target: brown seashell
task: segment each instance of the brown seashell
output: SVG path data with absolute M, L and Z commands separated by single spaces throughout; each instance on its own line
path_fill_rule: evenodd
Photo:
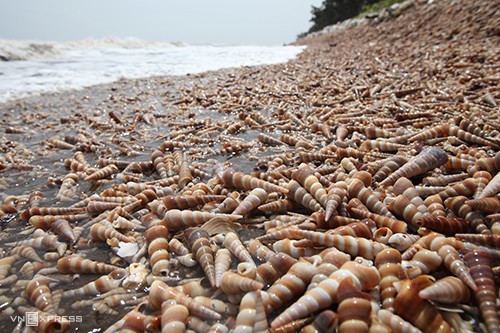
M 255 188 L 245 197 L 232 213 L 232 215 L 245 215 L 249 213 L 253 209 L 260 205 L 266 201 L 268 197 L 266 190 L 259 188 Z
M 256 281 L 242 276 L 238 274 L 234 273 L 230 271 L 226 271 L 222 276 L 220 285 L 220 289 L 227 294 L 239 294 L 245 292 L 251 291 L 255 291 L 263 288 L 265 286 L 260 282 Z
M 377 270 L 373 267 L 367 267 L 352 261 L 344 263 L 341 268 L 330 275 L 327 279 L 322 281 L 315 287 L 309 290 L 275 319 L 271 323 L 272 328 L 280 327 L 297 319 L 302 318 L 318 310 L 329 306 L 335 302 L 337 289 L 341 281 L 349 276 L 356 287 L 362 290 L 370 290 L 376 286 L 380 280 L 380 276 Z
M 219 175 L 220 178 L 224 185 L 230 188 L 245 189 L 250 190 L 254 188 L 262 188 L 269 192 L 277 192 L 285 194 L 289 193 L 287 189 L 273 184 L 245 174 L 240 172 L 236 172 L 230 169 L 227 169 Z
M 296 299 L 305 292 L 308 285 L 317 271 L 316 267 L 310 263 L 305 261 L 298 261 L 290 267 L 287 273 L 278 280 L 265 292 L 263 294 L 264 303 L 266 304 L 267 312 L 270 313 L 280 308 L 283 304 Z
M 430 300 L 437 302 L 448 304 L 467 303 L 470 299 L 471 294 L 469 288 L 459 279 L 452 276 L 448 276 L 435 282 L 431 285 L 421 290 L 418 294 L 420 298 Z
M 428 147 L 419 154 L 411 159 L 401 167 L 394 172 L 388 177 L 379 183 L 379 186 L 383 186 L 383 187 L 391 185 L 398 179 L 401 177 L 411 178 L 424 173 L 440 166 L 447 162 L 448 156 L 442 149 L 435 147 Z
M 429 276 L 423 275 L 410 280 L 408 279 L 401 281 L 400 288 L 398 293 L 394 301 L 394 307 L 395 313 L 411 323 L 424 332 L 452 332 L 451 328 L 445 320 L 442 317 L 436 308 L 426 300 L 420 298 L 418 294 L 421 290 L 429 286 L 433 283 L 433 278 Z
M 161 308 L 161 321 L 162 333 L 181 333 L 186 331 L 186 322 L 189 315 L 189 311 L 184 305 L 178 304 L 172 304 L 167 301 L 162 303 Z
M 393 310 L 394 299 L 397 295 L 397 291 L 392 283 L 408 278 L 401 264 L 402 258 L 400 252 L 395 249 L 387 249 L 378 253 L 375 259 L 375 264 L 381 276 L 380 285 L 380 293 L 382 306 L 384 309 Z
M 191 313 L 200 317 L 201 318 L 209 320 L 219 320 L 221 317 L 221 315 L 213 310 L 205 306 L 200 304 L 190 297 L 178 291 L 175 288 L 167 286 L 164 282 L 156 280 L 151 285 L 149 301 L 150 305 L 155 309 L 160 309 L 163 302 L 170 300 L 175 300 L 179 304 L 186 306 Z
M 200 265 L 208 278 L 212 287 L 215 287 L 215 271 L 214 254 L 211 248 L 211 246 L 208 233 L 204 230 L 195 228 L 190 228 L 185 231 L 184 236 L 192 251 L 196 258 L 196 260 Z
M 65 257 L 59 259 L 56 267 L 59 272 L 65 274 L 79 273 L 88 274 L 104 274 L 109 273 L 119 268 L 118 267 L 84 258 L 83 258 L 76 255 L 72 255 Z
M 470 268 L 470 272 L 474 281 L 477 286 L 477 290 L 474 291 L 474 295 L 479 307 L 480 313 L 487 328 L 488 332 L 500 332 L 500 322 L 496 306 L 496 299 L 497 299 L 495 282 L 492 270 L 492 261 L 488 253 L 483 250 L 478 249 L 478 250 L 469 251 L 463 256 L 466 263 Z

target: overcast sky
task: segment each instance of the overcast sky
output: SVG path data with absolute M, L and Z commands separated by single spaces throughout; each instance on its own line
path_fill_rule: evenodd
M 193 44 L 244 44 L 279 45 L 294 41 L 299 33 L 306 31 L 311 25 L 311 5 L 320 6 L 323 0 L 142 0 L 5 0 L 1 0 L 0 19 L 0 39 L 70 41 L 91 38 L 116 37 L 134 37 L 154 41 L 181 41 Z

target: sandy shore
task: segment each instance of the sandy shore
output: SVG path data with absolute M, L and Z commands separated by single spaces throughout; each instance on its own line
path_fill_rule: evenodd
M 397 18 L 378 23 L 372 22 L 332 34 L 299 41 L 309 46 L 298 58 L 285 64 L 232 69 L 180 77 L 159 77 L 137 80 L 125 80 L 75 91 L 30 98 L 0 105 L 0 194 L 0 199 L 15 206 L 19 213 L 29 206 L 29 197 L 36 191 L 42 192 L 41 206 L 67 206 L 117 183 L 132 180 L 137 182 L 158 179 L 155 175 L 115 178 L 109 182 L 92 183 L 81 180 L 69 200 L 61 200 L 61 184 L 71 171 L 65 162 L 81 150 L 90 166 L 97 166 L 99 160 L 111 159 L 129 162 L 151 162 L 152 152 L 162 145 L 187 152 L 192 163 L 210 179 L 212 172 L 226 165 L 248 174 L 268 167 L 275 154 L 288 153 L 295 157 L 304 152 L 325 153 L 321 149 L 335 142 L 339 148 L 353 148 L 367 157 L 357 158 L 356 166 L 367 168 L 397 152 L 414 155 L 430 142 L 399 142 L 396 148 L 383 147 L 373 139 L 399 135 L 410 137 L 425 129 L 440 125 L 458 125 L 463 121 L 470 122 L 485 134 L 485 142 L 472 143 L 460 138 L 451 142 L 437 138 L 432 144 L 442 147 L 448 144 L 452 153 L 467 146 L 483 150 L 490 157 L 498 153 L 500 142 L 500 30 L 500 19 L 494 0 L 456 1 L 441 0 L 429 5 L 418 4 Z M 28 225 L 15 214 L 7 214 L 2 217 L 2 244 L 26 238 L 18 233 Z M 279 138 L 288 133 L 310 143 L 305 150 L 290 145 L 278 146 L 258 134 Z M 73 250 L 104 261 L 113 255 L 104 243 L 92 251 L 83 246 Z M 126 311 L 120 309 L 119 314 L 107 317 L 94 315 L 86 327 L 106 327 L 120 318 Z M 349 131 L 349 140 L 339 143 L 343 127 Z M 21 293 L 8 292 L 3 295 L 10 300 Z M 324 160 L 313 160 L 313 164 L 320 167 Z M 68 302 L 62 304 L 70 313 Z M 3 245 L 6 255 L 10 246 Z

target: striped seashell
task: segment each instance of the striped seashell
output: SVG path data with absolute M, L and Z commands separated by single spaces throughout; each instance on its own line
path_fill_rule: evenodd
M 33 207 L 23 211 L 20 215 L 21 220 L 28 221 L 32 216 L 43 215 L 56 215 L 83 214 L 86 210 L 85 208 L 69 207 Z
M 231 188 L 242 189 L 247 190 L 251 190 L 255 188 L 262 188 L 268 192 L 276 192 L 286 194 L 288 193 L 288 189 L 276 185 L 245 174 L 241 172 L 236 172 L 230 169 L 226 169 L 226 170 L 219 174 L 218 177 L 226 187 Z
M 205 230 L 197 228 L 190 228 L 184 231 L 184 236 L 195 257 L 197 262 L 199 263 L 206 275 L 209 280 L 212 287 L 215 287 L 215 278 L 214 253 L 212 250 L 208 234 Z
M 265 313 L 260 292 L 261 291 L 252 291 L 247 293 L 242 297 L 239 308 L 239 311 L 236 318 L 235 326 L 233 332 L 235 333 L 256 332 L 262 332 L 266 330 L 268 326 L 267 322 L 266 313 Z
M 413 256 L 410 261 L 403 261 L 403 265 L 407 271 L 410 270 L 415 272 L 415 276 L 407 276 L 410 278 L 420 275 L 424 274 L 428 274 L 436 269 L 440 266 L 442 262 L 441 258 L 437 252 L 424 249 L 419 249 Z
M 389 239 L 389 244 L 393 247 L 397 249 L 399 251 L 404 251 L 410 247 L 413 244 L 421 237 L 417 235 L 408 234 L 404 233 L 394 233 Z
M 20 277 L 27 279 L 32 279 L 37 272 L 41 269 L 51 266 L 52 266 L 52 262 L 43 261 L 41 262 L 27 262 L 20 268 L 18 272 Z M 1 266 L 6 266 L 2 264 L 1 263 L 1 259 L 0 261 L 0 279 L 5 278 L 1 274 L 5 274 L 1 272 L 5 269 Z M 7 266 L 7 271 L 10 266 Z
M 143 302 L 138 304 L 137 304 L 135 308 L 127 313 L 119 320 L 114 324 L 110 326 L 107 330 L 109 332 L 127 332 L 148 331 L 152 331 L 159 332 L 161 324 L 161 317 L 159 316 L 147 315 L 142 312 L 142 308 L 144 308 L 147 303 Z
M 329 159 L 336 160 L 337 160 L 337 155 L 333 154 L 326 154 L 318 152 L 305 152 L 301 151 L 298 155 L 299 161 L 303 163 L 314 162 L 319 161 L 323 162 Z
M 295 300 L 305 292 L 314 275 L 317 273 L 317 268 L 309 262 L 302 260 L 300 260 L 293 264 L 285 275 L 271 285 L 266 292 L 262 292 L 267 313 L 270 313 L 278 309 L 283 305 L 291 301 Z
M 188 253 L 188 254 L 180 256 L 177 256 L 176 259 L 179 263 L 186 267 L 193 267 L 197 265 L 198 264 L 193 254 L 192 253 Z
M 360 200 L 370 211 L 387 217 L 394 218 L 392 214 L 384 204 L 380 201 L 371 188 L 367 188 L 361 180 L 355 178 L 351 178 L 348 182 L 348 192 L 349 198 L 356 198 Z
M 444 203 L 446 207 L 453 211 L 457 215 L 462 218 L 470 222 L 471 229 L 476 231 L 477 233 L 486 234 L 490 233 L 490 232 L 485 224 L 481 215 L 473 210 L 471 206 L 465 204 L 468 199 L 464 196 L 456 196 L 451 198 L 446 199 Z
M 443 204 L 443 200 L 437 195 L 432 195 L 425 198 L 424 203 L 425 204 L 430 215 L 434 217 L 444 217 L 446 216 L 445 209 Z
M 295 202 L 289 199 L 277 199 L 279 200 L 272 201 L 261 205 L 257 207 L 258 210 L 262 212 L 267 214 L 271 214 L 284 213 L 288 211 L 292 211 L 297 209 L 297 206 Z
M 393 234 L 392 230 L 386 227 L 383 227 L 376 229 L 373 233 L 372 239 L 377 242 L 384 244 L 389 244 L 389 240 L 390 238 Z
M 464 203 L 469 206 L 474 210 L 478 210 L 484 213 L 484 214 L 497 213 L 500 211 L 500 199 L 499 199 L 495 197 L 487 197 L 483 198 L 479 198 L 479 199 L 468 200 Z
M 473 177 L 476 181 L 477 186 L 473 196 L 474 199 L 477 199 L 489 182 L 491 181 L 492 177 L 491 173 L 487 171 L 477 171 L 473 173 Z
M 453 276 L 447 276 L 435 282 L 431 285 L 421 290 L 418 294 L 420 298 L 442 303 L 446 304 L 450 304 L 465 303 L 469 302 L 471 295 L 469 288 L 459 279 Z
M 93 201 L 89 202 L 86 208 L 87 213 L 91 215 L 97 215 L 103 212 L 110 210 L 112 210 L 122 205 L 121 203 L 109 202 Z
M 161 223 L 166 226 L 170 230 L 175 230 L 182 229 L 188 227 L 194 227 L 202 224 L 213 218 L 218 217 L 223 218 L 227 218 L 233 221 L 243 218 L 239 215 L 218 214 L 209 212 L 197 211 L 171 209 L 166 212 L 163 218 Z
M 225 248 L 220 248 L 216 253 L 215 260 L 214 258 L 215 276 L 215 287 L 220 289 L 220 285 L 223 273 L 227 271 L 228 270 L 230 266 L 232 261 L 231 256 L 231 254 L 229 250 Z
M 447 124 L 443 124 L 445 125 L 440 125 L 424 130 L 417 134 L 407 139 L 411 142 L 418 141 L 425 141 L 434 138 L 441 137 L 445 137 L 449 135 L 449 125 Z
M 165 226 L 161 225 L 157 225 L 150 228 L 146 231 L 145 236 L 146 240 L 148 244 L 148 250 L 149 261 L 153 275 L 168 276 L 170 269 L 170 259 L 168 238 L 169 234 L 168 230 Z
M 245 197 L 232 213 L 232 215 L 245 215 L 249 213 L 253 209 L 267 201 L 268 195 L 265 189 L 259 188 L 255 188 Z
M 260 282 L 266 285 L 270 285 L 286 274 L 293 264 L 298 260 L 284 253 L 274 253 L 266 262 L 261 265 L 257 267 L 255 280 Z
M 294 303 L 272 321 L 271 325 L 272 329 L 282 326 L 295 320 L 306 316 L 316 311 L 327 307 L 334 303 L 336 299 L 337 290 L 340 283 L 343 279 L 351 278 L 354 285 L 361 290 L 370 290 L 380 283 L 380 276 L 377 270 L 373 267 L 363 266 L 353 261 L 348 261 L 337 271 L 333 273 L 325 280 L 319 283 L 316 287 L 309 290 Z
M 233 212 L 236 207 L 240 204 L 240 199 L 239 201 L 240 194 L 237 192 L 232 192 L 214 209 L 211 211 L 214 213 L 229 213 Z
M 189 315 L 189 310 L 183 305 L 172 303 L 166 301 L 161 304 L 161 333 L 181 333 L 186 332 L 186 325 L 187 319 Z
M 474 165 L 475 163 L 474 161 L 462 158 L 451 156 L 449 156 L 448 161 L 444 164 L 441 167 L 442 170 L 451 171 L 461 170 L 466 171 L 470 167 Z
M 421 238 L 418 242 L 419 244 L 432 251 L 436 251 L 442 259 L 444 264 L 449 271 L 460 279 L 473 290 L 478 289 L 470 274 L 468 267 L 464 263 L 457 250 L 461 250 L 465 248 L 465 246 L 462 242 L 449 237 L 447 238 L 440 234 L 436 233 L 432 233 Z
M 325 206 L 325 220 L 327 221 L 337 212 L 337 208 L 340 206 L 343 201 L 347 196 L 347 184 L 344 182 L 336 182 L 334 186 L 328 189 L 327 200 Z
M 155 170 L 158 174 L 160 178 L 166 178 L 168 177 L 166 164 L 165 161 L 165 156 L 161 150 L 154 150 L 151 156 L 151 160 L 153 164 Z
M 400 144 L 378 139 L 379 140 L 367 140 L 362 143 L 360 147 L 361 150 L 367 152 L 372 151 L 370 150 L 376 149 L 382 152 L 397 152 L 401 149 L 407 148 L 406 147 L 406 145 Z
M 498 145 L 491 141 L 480 137 L 476 135 L 469 132 L 467 132 L 463 130 L 459 127 L 452 125 L 450 126 L 449 127 L 449 135 L 453 135 L 460 139 L 464 141 L 481 145 L 489 146 L 493 147 L 498 148 Z
M 371 305 L 369 300 L 358 297 L 351 297 L 340 301 L 337 311 L 339 322 L 338 332 L 369 332 L 370 322 Z M 339 294 L 343 283 L 348 281 L 347 279 L 342 281 L 339 287 Z
M 172 238 L 169 242 L 169 249 L 175 254 L 180 256 L 181 255 L 186 255 L 190 253 L 189 249 L 181 242 L 176 238 Z
M 337 227 L 335 229 L 329 230 L 325 233 L 330 234 L 347 235 L 355 237 L 360 237 L 368 239 L 372 239 L 372 231 L 369 225 L 375 227 L 375 223 L 369 219 L 365 219 L 364 221 L 358 222 L 349 223 L 349 224 Z
M 358 198 L 354 198 L 349 201 L 347 208 L 353 215 L 361 218 L 365 218 L 373 220 L 379 228 L 384 227 L 390 228 L 392 232 L 397 233 L 407 233 L 407 223 L 396 219 L 381 215 L 370 212 L 361 202 Z
M 384 324 L 388 326 L 392 329 L 394 333 L 422 333 L 422 331 L 413 325 L 396 314 L 395 314 L 390 311 L 385 309 L 378 310 L 377 316 Z
M 287 186 L 288 190 L 287 197 L 302 206 L 312 211 L 318 211 L 322 209 L 321 204 L 303 187 L 296 181 L 291 179 Z
M 42 311 L 49 313 L 56 314 L 56 309 L 54 303 L 52 299 L 52 293 L 49 287 L 49 281 L 46 277 L 40 276 L 36 276 L 31 280 L 30 280 L 26 286 L 25 292 L 26 296 L 36 307 Z
M 438 216 L 433 217 L 422 217 L 417 220 L 415 224 L 419 227 L 424 227 L 433 231 L 452 236 L 456 233 L 462 233 L 470 231 L 470 222 L 464 219 L 460 218 L 453 218 Z
M 270 249 L 266 246 L 262 244 L 259 240 L 258 240 L 254 238 L 248 241 L 247 245 L 246 245 L 249 252 L 250 253 L 259 260 L 261 261 L 265 261 L 270 260 L 268 259 L 276 253 Z
M 314 175 L 314 171 L 308 167 L 300 167 L 292 173 L 292 178 L 300 184 L 321 204 L 323 208 L 325 208 L 328 197 L 327 191 L 324 188 L 317 177 Z
M 439 192 L 438 194 L 442 200 L 446 200 L 448 198 L 458 196 L 471 196 L 475 191 L 477 184 L 476 180 L 473 178 L 468 178 L 460 182 L 455 184 L 447 187 L 446 190 Z
M 331 310 L 324 310 L 319 313 L 314 319 L 311 323 L 303 327 L 300 331 L 300 333 L 305 333 L 326 332 L 333 332 L 337 328 L 338 324 L 338 317 L 336 313 Z
M 123 242 L 134 242 L 135 240 L 134 238 L 124 235 L 116 230 L 111 226 L 107 226 L 102 223 L 95 223 L 90 229 L 90 234 L 91 238 L 95 241 L 101 241 L 105 242 L 109 239 L 115 238 Z
M 191 171 L 189 167 L 189 159 L 187 154 L 178 151 L 174 153 L 174 160 L 177 165 L 179 165 L 179 179 L 178 184 L 180 188 L 181 189 L 182 189 L 187 186 L 187 185 L 193 181 L 193 177 Z
M 69 221 L 65 219 L 59 219 L 50 225 L 51 230 L 62 238 L 70 242 L 70 244 L 74 243 L 76 241 L 76 237 L 74 233 L 73 229 L 69 223 Z
M 376 243 L 370 240 L 362 238 L 358 238 L 350 236 L 334 235 L 336 234 L 328 235 L 323 233 L 304 230 L 294 230 L 294 234 L 301 238 L 306 238 L 312 240 L 317 245 L 329 247 L 334 247 L 353 256 L 361 256 L 367 259 L 371 260 L 375 258 L 376 254 L 386 248 L 386 246 L 382 244 Z
M 58 272 L 65 274 L 79 273 L 84 274 L 105 274 L 110 273 L 116 269 L 118 269 L 118 267 L 104 263 L 88 259 L 86 259 L 76 255 L 71 255 L 58 259 L 56 267 Z
M 375 259 L 375 264 L 381 276 L 380 285 L 380 293 L 382 308 L 393 311 L 393 307 L 394 299 L 397 295 L 397 291 L 392 283 L 408 278 L 402 266 L 402 255 L 395 249 L 387 249 L 378 253 Z
M 89 181 L 94 181 L 103 179 L 111 176 L 119 171 L 118 167 L 113 164 L 111 164 L 104 167 L 85 177 L 84 180 Z
M 284 144 L 285 143 L 269 135 L 263 133 L 259 133 L 256 140 L 266 145 L 273 146 L 279 146 Z
M 494 248 L 500 248 L 500 234 L 481 234 L 463 233 L 458 233 L 454 235 L 456 239 L 466 242 L 468 242 L 480 245 L 488 246 Z
M 230 271 L 226 271 L 222 276 L 220 285 L 220 289 L 227 294 L 238 294 L 251 291 L 255 291 L 263 288 L 265 286 L 261 282 L 251 279 L 242 276 L 236 273 Z
M 236 272 L 236 273 L 242 276 L 255 280 L 257 276 L 257 268 L 254 264 L 247 262 L 241 262 L 237 265 Z
M 81 214 L 59 215 L 38 215 L 30 217 L 28 223 L 34 226 L 34 227 L 46 230 L 50 228 L 52 224 L 61 219 L 64 219 L 71 222 L 76 221 L 82 220 L 88 218 L 88 214 Z
M 79 180 L 79 176 L 77 174 L 73 173 L 68 173 L 62 180 L 62 182 L 59 190 L 57 194 L 56 195 L 56 199 L 59 201 L 71 201 L 75 199 L 79 198 L 76 192 L 76 186 Z
M 442 149 L 435 147 L 429 147 L 421 151 L 417 156 L 412 158 L 406 163 L 378 184 L 384 187 L 394 184 L 395 181 L 401 177 L 411 178 L 424 173 L 440 166 L 447 162 L 448 156 Z
M 442 175 L 431 177 L 424 177 L 422 183 L 427 186 L 445 186 L 465 179 L 469 177 L 467 173 L 459 173 L 457 174 Z
M 489 254 L 485 250 L 477 249 L 479 250 L 468 251 L 464 256 L 464 260 L 469 268 L 473 279 L 477 286 L 477 290 L 474 291 L 474 295 L 479 307 L 480 313 L 486 326 L 488 332 L 500 332 L 500 321 L 496 306 L 497 296 L 496 292 L 495 277 L 492 271 L 492 260 Z
M 318 250 L 313 247 L 314 244 L 309 240 L 291 240 L 287 238 L 285 239 L 279 240 L 273 243 L 273 250 L 278 253 L 285 253 L 297 259 L 304 257 L 308 257 L 318 253 Z
M 170 300 L 175 300 L 179 304 L 181 304 L 187 307 L 191 314 L 195 315 L 207 320 L 217 320 L 221 319 L 221 315 L 213 310 L 197 302 L 192 298 L 180 292 L 174 288 L 169 286 L 161 281 L 157 280 L 152 283 L 149 294 L 149 303 L 153 309 L 160 309 L 163 302 Z
M 119 287 L 124 278 L 126 277 L 127 273 L 125 269 L 117 268 L 106 275 L 100 277 L 95 280 L 88 283 L 80 288 L 69 290 L 63 292 L 62 297 L 71 298 L 78 298 L 82 296 L 89 295 L 97 295 L 102 294 L 115 289 Z
M 10 243 L 5 243 L 5 245 L 10 246 L 29 246 L 36 249 L 47 250 L 57 250 L 57 251 L 61 257 L 63 255 L 67 248 L 66 244 L 58 241 L 58 237 L 55 235 L 46 235 L 37 237 L 21 241 Z
M 232 254 L 236 257 L 242 262 L 248 262 L 256 266 L 251 255 L 245 247 L 239 238 L 237 234 L 233 232 L 228 232 L 225 236 L 223 244 L 224 247 L 230 250 Z
M 33 247 L 24 245 L 21 245 L 14 247 L 10 252 L 11 255 L 15 254 L 25 258 L 29 259 L 30 261 L 41 262 L 43 261 Z
M 394 301 L 394 309 L 396 314 L 397 314 L 424 332 L 452 332 L 451 328 L 448 323 L 444 320 L 439 312 L 430 302 L 419 297 L 418 294 L 421 290 L 433 284 L 433 279 L 431 276 L 423 275 L 417 277 L 412 280 L 407 279 L 400 282 L 399 292 Z
M 222 202 L 227 197 L 220 195 L 197 195 L 199 196 L 191 195 L 170 195 L 160 198 L 167 209 L 184 209 L 191 208 L 211 202 Z
M 386 161 L 382 167 L 373 175 L 373 179 L 374 181 L 379 182 L 385 179 L 392 172 L 393 172 L 399 168 L 404 164 L 408 162 L 407 158 L 401 155 L 394 155 L 396 156 L 392 157 Z

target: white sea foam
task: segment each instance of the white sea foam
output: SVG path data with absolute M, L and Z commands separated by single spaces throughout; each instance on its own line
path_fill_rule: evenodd
M 182 43 L 151 42 L 132 38 L 126 39 L 105 38 L 96 40 L 92 39 L 73 42 L 45 42 L 0 40 L 0 56 L 10 61 L 0 61 L 0 103 L 22 97 L 48 92 L 54 92 L 71 89 L 76 89 L 101 83 L 108 83 L 123 78 L 140 78 L 161 75 L 184 75 L 190 73 L 197 73 L 224 68 L 270 64 L 285 62 L 295 57 L 304 48 L 295 46 L 237 46 L 189 45 Z

